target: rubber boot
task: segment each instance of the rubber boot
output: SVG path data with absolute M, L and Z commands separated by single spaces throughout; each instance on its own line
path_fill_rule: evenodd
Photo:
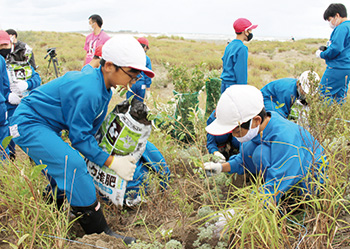
M 65 200 L 65 197 L 64 192 L 62 192 L 56 189 L 57 192 L 54 194 L 53 195 L 53 190 L 50 184 L 48 184 L 43 193 L 43 197 L 47 204 L 51 204 L 54 202 L 56 203 L 56 207 L 59 212 L 62 208 Z M 57 193 L 58 192 L 60 193 Z
M 107 224 L 106 220 L 100 207 L 100 203 L 97 201 L 90 206 L 80 207 L 72 206 L 72 213 L 78 217 L 81 216 L 78 220 L 81 226 L 86 234 L 91 234 L 96 233 L 98 234 L 104 232 L 107 234 L 116 238 L 121 238 L 124 242 L 126 244 L 136 243 L 136 239 L 132 237 L 123 236 L 114 232 L 110 228 Z

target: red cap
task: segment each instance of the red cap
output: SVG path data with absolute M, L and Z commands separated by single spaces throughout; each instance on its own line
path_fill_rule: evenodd
M 137 39 L 141 45 L 142 44 L 143 44 L 147 46 L 148 47 L 149 47 L 149 43 L 148 39 L 145 38 L 145 37 L 141 37 Z
M 100 45 L 95 49 L 94 56 L 102 57 L 102 49 L 103 45 Z
M 10 44 L 10 37 L 7 32 L 6 32 L 2 30 L 0 30 L 0 44 Z
M 255 29 L 258 25 L 254 25 L 247 19 L 243 18 L 239 18 L 234 22 L 233 27 L 236 33 L 240 33 L 247 30 Z

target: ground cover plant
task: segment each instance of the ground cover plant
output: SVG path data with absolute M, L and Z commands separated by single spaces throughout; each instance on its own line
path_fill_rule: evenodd
M 319 191 L 311 195 L 301 197 L 292 194 L 277 207 L 263 208 L 264 197 L 258 194 L 262 181 L 261 177 L 229 175 L 223 174 L 209 178 L 203 173 L 203 162 L 215 159 L 208 155 L 205 146 L 206 138 L 204 129 L 206 120 L 204 114 L 206 95 L 205 89 L 199 96 L 197 104 L 188 112 L 186 121 L 191 125 L 190 144 L 172 135 L 175 121 L 181 124 L 182 120 L 175 117 L 175 102 L 173 91 L 189 83 L 184 91 L 196 92 L 204 86 L 206 79 L 220 75 L 222 57 L 226 42 L 203 42 L 163 36 L 158 38 L 148 37 L 151 48 L 148 53 L 151 59 L 156 76 L 152 85 L 152 100 L 148 104 L 154 119 L 162 125 L 152 131 L 150 139 L 162 153 L 172 172 L 169 187 L 166 191 L 161 191 L 157 174 L 148 175 L 148 194 L 141 195 L 145 201 L 137 207 L 119 209 L 101 199 L 108 222 L 114 230 L 129 236 L 135 236 L 139 242 L 130 248 L 307 248 L 350 248 L 349 227 L 350 218 L 349 167 L 350 104 L 346 102 L 343 106 L 323 104 L 317 101 L 318 96 L 309 96 L 310 109 L 302 123 L 325 148 L 328 160 L 328 175 L 323 186 L 313 183 Z M 121 241 L 104 235 L 91 235 L 82 237 L 83 231 L 71 215 L 68 203 L 59 211 L 54 204 L 48 204 L 42 195 L 47 183 L 40 171 L 46 166 L 33 164 L 22 151 L 15 161 L 2 162 L 0 174 L 0 248 L 127 248 Z M 307 39 L 293 42 L 263 41 L 253 41 L 247 44 L 249 48 L 248 83 L 260 88 L 270 81 L 284 77 L 296 77 L 302 72 L 312 68 L 321 76 L 325 68 L 324 62 L 313 57 L 318 46 L 325 44 L 326 40 Z M 49 47 L 56 47 L 61 73 L 82 68 L 84 56 L 84 36 L 76 33 L 36 32 L 19 32 L 19 38 L 33 47 L 39 72 L 45 84 L 55 77 L 52 65 L 47 69 L 48 61 L 43 59 Z M 228 209 L 235 209 L 235 215 L 227 213 L 230 219 L 225 232 L 216 237 L 214 223 L 218 219 L 218 215 Z M 110 110 L 124 98 L 114 95 L 109 106 Z M 197 85 L 189 84 L 191 72 L 197 76 Z M 182 132 L 187 133 L 185 125 Z M 181 73 L 174 75 L 174 70 Z

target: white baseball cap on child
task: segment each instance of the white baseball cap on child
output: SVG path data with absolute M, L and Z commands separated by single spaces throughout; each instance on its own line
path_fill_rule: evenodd
M 116 35 L 111 38 L 103 45 L 102 50 L 102 58 L 106 61 L 111 61 L 116 65 L 122 67 L 129 67 L 138 70 L 143 71 L 148 77 L 153 78 L 155 74 L 153 71 L 146 67 L 146 55 L 143 48 L 140 44 L 136 39 L 129 35 Z
M 248 121 L 260 113 L 264 107 L 263 96 L 260 90 L 253 86 L 249 85 L 232 85 L 224 91 L 219 100 L 217 105 L 216 112 L 216 118 L 211 124 L 206 127 L 206 131 L 210 134 L 215 135 L 221 135 L 226 134 L 230 132 L 239 125 L 240 125 Z

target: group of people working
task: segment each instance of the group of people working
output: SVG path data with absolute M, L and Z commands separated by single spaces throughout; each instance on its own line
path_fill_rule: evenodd
M 123 236 L 112 231 L 107 224 L 96 196 L 95 186 L 87 170 L 84 157 L 100 166 L 104 165 L 115 171 L 119 176 L 128 181 L 134 178 L 137 162 L 130 156 L 116 156 L 106 153 L 98 144 L 94 136 L 104 120 L 113 89 L 119 86 L 132 89 L 140 84 L 140 79 L 153 78 L 156 74 L 151 70 L 149 58 L 144 54 L 149 48 L 148 40 L 143 38 L 138 41 L 131 36 L 119 35 L 108 38 L 101 29 L 102 20 L 94 15 L 88 18 L 94 32 L 86 38 L 85 48 L 87 52 L 85 64 L 90 63 L 94 56 L 98 56 L 99 66 L 90 65 L 80 71 L 70 72 L 38 88 L 27 79 L 13 85 L 2 82 L 1 91 L 7 91 L 8 95 L 0 94 L 0 106 L 9 110 L 4 104 L 14 103 L 17 107 L 10 119 L 10 129 L 12 138 L 34 162 L 47 165 L 46 174 L 56 182 L 58 189 L 64 191 L 74 213 L 81 216 L 79 222 L 87 234 L 104 232 L 114 237 L 121 238 L 128 244 L 135 242 L 135 238 Z M 311 177 L 323 183 L 327 161 L 322 147 L 307 130 L 286 119 L 290 111 L 290 107 L 297 99 L 304 100 L 309 88 L 304 76 L 294 79 L 281 79 L 266 85 L 261 91 L 254 86 L 248 85 L 247 68 L 248 49 L 243 42 L 253 39 L 252 31 L 258 27 L 246 19 L 240 18 L 234 22 L 233 26 L 237 36 L 226 48 L 223 58 L 221 97 L 206 127 L 208 134 L 208 141 L 223 140 L 207 150 L 219 157 L 220 161 L 203 163 L 208 176 L 224 172 L 243 174 L 248 172 L 262 175 L 265 181 L 261 188 L 261 192 L 267 195 L 269 203 L 278 204 L 281 198 L 293 188 L 299 185 L 301 193 L 315 193 L 309 184 Z M 329 44 L 324 51 L 316 52 L 317 56 L 325 59 L 328 66 L 320 82 L 321 94 L 326 98 L 341 102 L 345 100 L 348 82 L 350 53 L 349 34 L 350 23 L 346 18 L 346 8 L 341 4 L 331 4 L 325 12 L 324 17 L 334 28 Z M 11 49 L 12 42 L 0 32 L 1 53 L 0 59 L 1 79 L 9 81 L 5 62 L 7 49 Z M 228 140 L 239 150 L 239 154 L 231 155 L 220 151 L 220 144 Z M 149 83 L 142 83 L 141 90 L 131 90 L 142 102 L 147 94 Z M 68 130 L 71 145 L 64 141 L 61 137 L 61 130 Z M 285 103 L 285 108 L 276 110 L 277 98 L 279 103 Z M 30 94 L 21 100 L 26 90 L 31 90 Z M 32 72 L 31 78 L 35 78 L 35 68 L 31 66 Z M 2 120 L 8 120 L 2 112 Z M 102 54 L 95 54 L 100 50 Z
M 242 174 L 261 175 L 265 181 L 260 189 L 270 204 L 277 205 L 283 197 L 294 189 L 300 194 L 313 194 L 318 193 L 310 183 L 315 180 L 323 184 L 326 176 L 327 160 L 323 148 L 318 142 L 306 129 L 287 119 L 290 114 L 293 104 L 298 101 L 302 105 L 307 106 L 306 95 L 311 94 L 310 79 L 319 82 L 318 90 L 321 97 L 320 101 L 324 101 L 328 104 L 335 103 L 344 104 L 347 94 L 350 72 L 350 23 L 347 19 L 347 12 L 344 4 L 331 4 L 324 13 L 324 20 L 328 21 L 333 31 L 327 46 L 321 46 L 316 52 L 316 57 L 326 59 L 327 68 L 321 80 L 316 72 L 306 71 L 297 78 L 285 78 L 268 83 L 260 90 L 247 84 L 247 67 L 248 49 L 242 42 L 252 39 L 252 30 L 256 28 L 249 20 L 242 18 L 235 21 L 234 26 L 237 36 L 226 48 L 223 58 L 222 86 L 221 90 L 222 94 L 214 111 L 207 124 L 208 141 L 207 146 L 211 153 L 218 156 L 220 160 L 204 163 L 204 167 L 209 177 L 223 172 Z M 222 155 L 218 146 L 212 149 L 216 139 L 217 144 L 234 146 L 239 149 L 239 153 L 232 155 L 227 160 L 227 155 Z M 222 220 L 217 224 L 222 226 Z M 235 137 L 239 143 L 231 138 Z

